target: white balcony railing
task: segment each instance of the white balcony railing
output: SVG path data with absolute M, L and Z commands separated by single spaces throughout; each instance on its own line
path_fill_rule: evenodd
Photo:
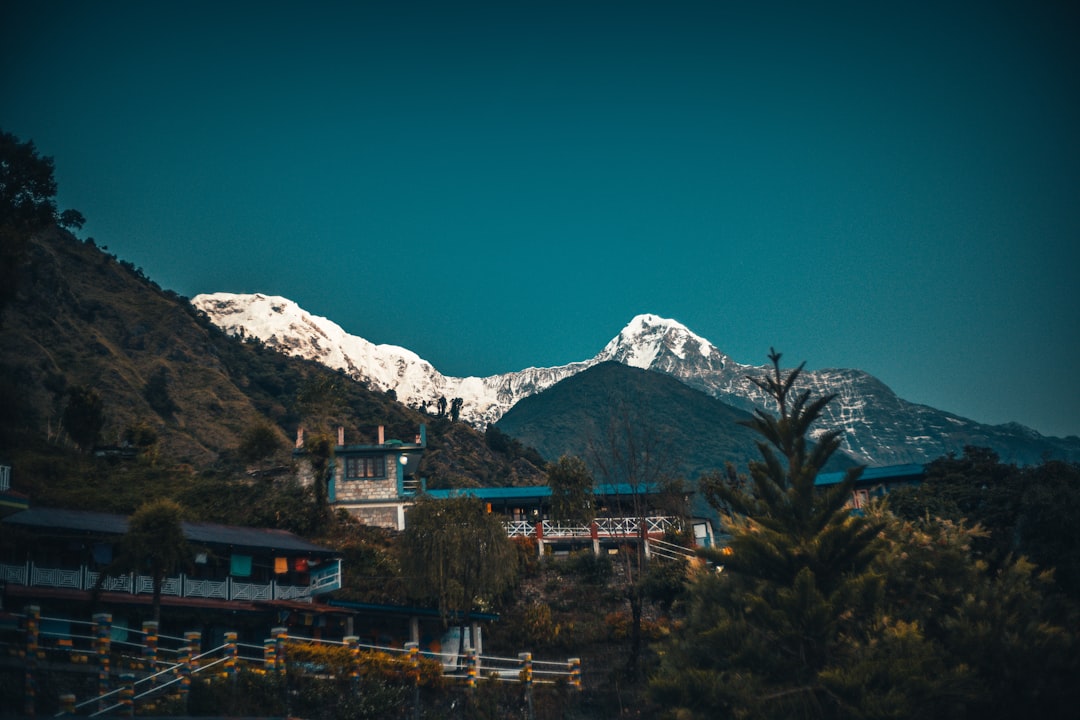
M 682 529 L 679 518 L 671 516 L 655 516 L 643 518 L 630 517 L 600 518 L 595 519 L 598 538 L 638 537 L 643 519 L 646 533 L 650 535 L 661 535 L 669 530 L 678 531 Z M 543 538 L 590 538 L 592 534 L 591 525 L 565 525 L 545 520 L 539 523 Z M 537 533 L 537 523 L 526 521 L 517 520 L 504 522 L 509 537 L 535 537 Z
M 164 579 L 161 592 L 165 596 L 243 601 L 291 600 L 308 601 L 312 594 L 312 587 L 280 584 L 274 581 L 263 583 L 240 582 L 231 577 L 221 580 L 196 579 L 182 574 Z M 0 564 L 0 579 L 7 584 L 47 588 L 61 588 L 88 591 L 94 590 L 101 574 L 84 566 L 76 569 L 40 567 L 31 562 L 22 565 Z M 138 595 L 148 595 L 153 593 L 152 577 L 128 574 L 119 576 L 108 576 L 102 582 L 101 589 L 105 591 Z

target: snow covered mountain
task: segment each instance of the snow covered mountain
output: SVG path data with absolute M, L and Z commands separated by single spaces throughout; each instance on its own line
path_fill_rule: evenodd
M 739 364 L 678 322 L 648 314 L 637 316 L 593 358 L 559 367 L 534 368 L 482 378 L 446 376 L 410 350 L 392 345 L 377 345 L 349 334 L 331 320 L 311 315 L 285 297 L 216 293 L 196 296 L 191 303 L 228 334 L 256 338 L 280 352 L 317 361 L 344 372 L 375 390 L 394 390 L 399 401 L 411 406 L 434 408 L 439 397 L 463 399 L 462 418 L 480 426 L 495 422 L 518 401 L 600 362 L 615 361 L 638 368 L 666 373 L 733 406 L 748 410 L 769 406 L 763 392 L 746 377 L 766 372 L 768 367 Z M 843 449 L 860 462 L 876 465 L 929 461 L 950 452 L 961 453 L 965 444 L 992 447 L 1005 462 L 1038 463 L 1046 456 L 1080 461 L 1080 439 L 1045 438 L 1031 429 L 1016 425 L 989 426 L 899 398 L 886 385 L 865 372 L 848 369 L 804 370 L 799 385 L 815 395 L 833 393 L 837 397 L 826 407 L 821 426 L 844 429 Z

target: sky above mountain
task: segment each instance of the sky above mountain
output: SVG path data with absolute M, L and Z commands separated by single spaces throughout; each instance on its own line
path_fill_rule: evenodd
M 1017 421 L 1053 435 L 1080 434 L 1080 132 L 1080 5 L 1056 1 L 958 3 L 525 1 L 519 2 L 70 2 L 13 0 L 0 8 L 0 126 L 55 158 L 61 208 L 78 208 L 89 221 L 81 231 L 164 286 L 187 296 L 218 291 L 279 294 L 371 341 L 406 346 L 451 376 L 484 375 L 591 358 L 639 312 L 675 318 L 742 363 L 764 364 L 770 345 L 813 368 L 854 367 L 871 372 L 905 398 L 990 423 Z

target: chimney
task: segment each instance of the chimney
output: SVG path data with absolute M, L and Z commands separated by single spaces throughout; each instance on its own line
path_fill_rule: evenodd
M 385 443 L 385 434 L 383 425 L 378 425 L 378 440 L 377 444 L 381 445 Z
M 337 431 L 337 446 L 344 446 L 344 426 L 338 426 Z
M 302 426 L 297 428 L 297 433 L 295 447 L 297 449 L 303 448 L 304 444 L 304 429 Z

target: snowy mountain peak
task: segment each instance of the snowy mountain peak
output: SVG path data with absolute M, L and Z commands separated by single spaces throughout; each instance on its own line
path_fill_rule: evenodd
M 396 386 L 411 377 L 424 376 L 434 372 L 432 366 L 410 350 L 395 345 L 377 345 L 349 333 L 329 319 L 310 314 L 288 298 L 258 294 L 214 293 L 199 295 L 191 301 L 193 305 L 207 314 L 214 323 L 227 333 L 241 337 L 252 337 L 281 352 L 316 360 L 332 368 L 345 370 L 353 377 L 384 390 Z
M 197 296 L 190 302 L 224 331 L 239 337 L 255 338 L 285 354 L 311 359 L 342 371 L 376 391 L 393 390 L 400 401 L 412 407 L 434 411 L 439 398 L 462 398 L 461 418 L 481 427 L 496 422 L 516 403 L 600 362 L 611 361 L 666 374 L 744 411 L 769 406 L 769 398 L 747 377 L 765 372 L 767 367 L 739 364 L 679 322 L 650 314 L 637 315 L 593 358 L 556 367 L 531 368 L 495 376 L 458 378 L 441 375 L 432 365 L 404 347 L 376 344 L 348 333 L 330 320 L 309 314 L 292 301 L 278 296 L 217 293 Z M 900 399 L 878 379 L 858 370 L 820 370 L 802 372 L 799 386 L 815 395 L 833 394 L 837 397 L 825 408 L 819 428 L 833 428 L 842 432 L 842 448 L 859 461 L 870 464 L 922 462 L 959 450 L 981 436 L 1008 461 L 1014 461 L 1019 430 L 1006 427 L 991 428 L 987 436 L 977 423 Z
M 698 368 L 705 367 L 714 370 L 724 369 L 729 359 L 707 340 L 695 334 L 678 321 L 651 314 L 642 314 L 633 318 L 618 335 L 607 344 L 598 357 L 603 360 L 613 360 L 641 369 L 661 369 L 666 372 L 672 372 L 676 367 L 688 365 Z

